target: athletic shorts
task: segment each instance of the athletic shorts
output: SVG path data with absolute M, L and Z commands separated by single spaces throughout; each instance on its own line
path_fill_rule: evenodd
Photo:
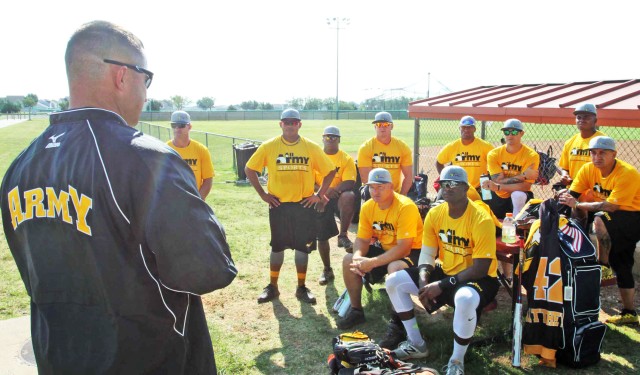
M 611 239 L 611 250 L 609 256 L 609 264 L 616 273 L 619 287 L 627 289 L 635 287 L 632 271 L 634 263 L 634 255 L 636 244 L 640 239 L 640 211 L 623 211 L 619 210 L 614 212 L 599 212 L 594 215 L 601 218 Z
M 316 249 L 316 226 L 317 212 L 312 208 L 306 208 L 298 202 L 287 202 L 281 204 L 277 207 L 269 209 L 269 217 L 271 236 L 271 241 L 270 243 L 272 252 L 280 252 L 286 249 L 293 249 L 308 253 Z
M 325 208 L 324 212 L 320 213 L 316 211 L 317 219 L 317 240 L 325 241 L 339 234 L 339 232 L 335 217 L 335 215 L 338 211 L 338 198 L 334 199 L 330 199 Z
M 436 298 L 436 303 L 432 306 L 431 311 L 434 311 L 446 304 L 455 308 L 454 299 L 455 294 L 458 289 L 464 286 L 470 287 L 477 291 L 480 297 L 480 302 L 476 312 L 478 317 L 486 305 L 487 305 L 495 299 L 499 288 L 498 278 L 486 276 L 476 281 L 468 281 L 448 290 L 443 291 L 441 295 Z M 435 269 L 430 273 L 429 282 L 435 282 L 451 276 L 444 273 L 440 265 L 437 265 Z M 415 267 L 406 270 L 409 275 L 419 288 L 419 269 Z
M 506 198 L 502 198 L 497 195 L 492 190 L 492 199 L 484 201 L 491 209 L 495 216 L 499 219 L 504 219 L 507 213 L 513 212 L 513 205 L 511 197 Z M 527 196 L 527 201 L 534 197 L 533 192 L 529 191 L 525 192 Z
M 365 274 L 365 278 L 370 284 L 374 284 L 378 283 L 383 282 L 387 273 L 387 269 L 388 265 L 384 265 L 372 269 L 369 273 Z M 409 268 L 416 266 L 418 262 L 421 249 L 412 249 L 408 257 L 399 260 L 407 264 Z M 386 251 L 379 247 L 378 246 L 370 245 L 366 257 L 373 257 L 381 255 Z

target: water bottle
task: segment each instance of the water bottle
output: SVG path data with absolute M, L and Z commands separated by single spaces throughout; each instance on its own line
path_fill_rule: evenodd
M 516 243 L 516 231 L 515 224 L 512 213 L 507 213 L 503 221 L 502 226 L 502 242 L 507 243 Z
M 484 174 L 480 176 L 480 182 L 482 198 L 483 201 L 491 200 L 492 199 L 491 190 L 482 188 L 482 186 L 483 182 L 488 180 L 490 179 L 488 174 Z

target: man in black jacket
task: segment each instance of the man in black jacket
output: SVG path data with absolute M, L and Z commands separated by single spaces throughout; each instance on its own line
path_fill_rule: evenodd
M 216 374 L 215 360 L 200 295 L 227 286 L 237 273 L 231 257 L 224 230 L 209 206 L 200 199 L 192 171 L 180 157 L 159 140 L 144 135 L 129 126 L 137 124 L 153 74 L 147 69 L 142 43 L 135 35 L 109 22 L 95 21 L 81 26 L 69 40 L 65 57 L 70 91 L 70 110 L 51 115 L 50 125 L 12 164 L 5 175 L 1 190 L 2 220 L 7 241 L 31 300 L 32 338 L 39 374 L 157 373 L 176 374 Z

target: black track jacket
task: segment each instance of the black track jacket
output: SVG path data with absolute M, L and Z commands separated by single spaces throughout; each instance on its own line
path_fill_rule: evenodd
M 21 153 L 6 172 L 1 189 L 1 204 L 4 232 L 31 300 L 32 339 L 39 372 L 43 374 L 216 374 L 215 360 L 200 295 L 227 286 L 234 278 L 237 272 L 231 257 L 224 230 L 209 206 L 200 199 L 192 171 L 184 161 L 163 143 L 128 126 L 119 115 L 102 109 L 84 108 L 52 114 L 49 127 Z

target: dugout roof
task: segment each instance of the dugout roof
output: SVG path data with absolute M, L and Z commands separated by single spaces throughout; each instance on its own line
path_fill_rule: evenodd
M 470 115 L 480 121 L 503 121 L 513 117 L 524 122 L 554 124 L 575 124 L 574 108 L 583 103 L 591 103 L 596 105 L 598 113 L 598 125 L 632 127 L 640 127 L 640 79 L 626 80 L 595 81 L 585 82 L 506 85 L 482 86 L 417 101 L 409 103 L 409 118 L 420 118 L 458 119 L 465 115 Z

